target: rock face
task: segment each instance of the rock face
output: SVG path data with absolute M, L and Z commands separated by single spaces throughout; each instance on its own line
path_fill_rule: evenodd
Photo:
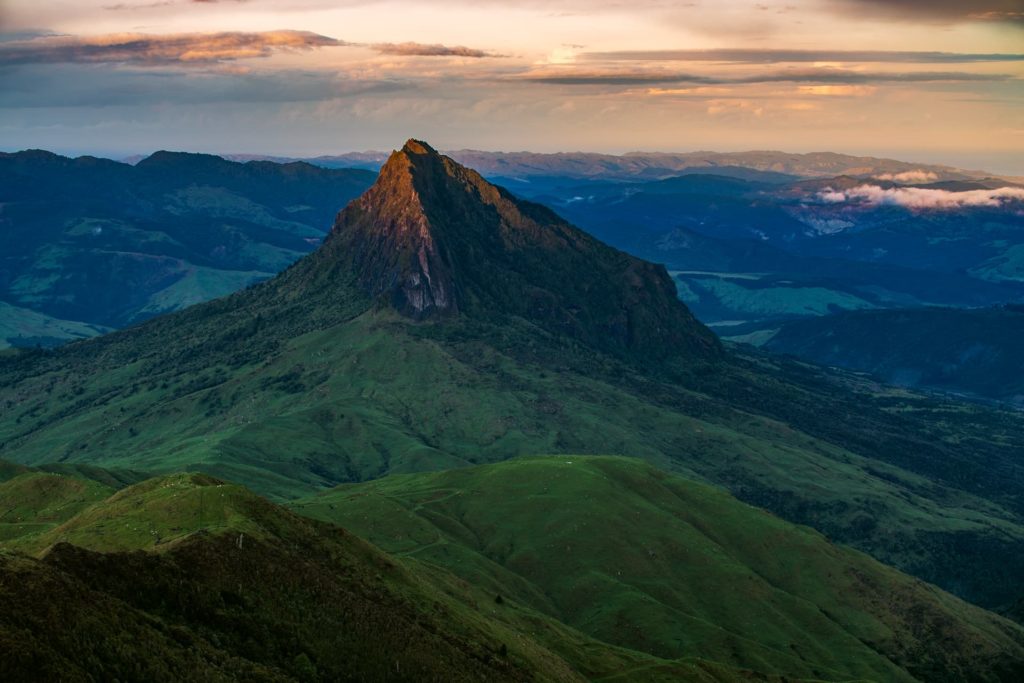
M 394 152 L 383 167 L 376 184 L 339 214 L 331 239 L 348 252 L 360 283 L 372 297 L 385 296 L 398 311 L 413 317 L 423 317 L 433 314 L 457 310 L 449 253 L 443 254 L 425 207 L 423 194 L 430 191 L 429 185 L 444 181 L 444 171 L 437 153 L 422 143 L 409 141 L 400 152 Z
M 663 267 L 637 259 L 606 245 L 574 227 L 543 206 L 522 201 L 420 141 L 410 140 L 387 160 L 375 185 L 341 211 L 323 248 L 332 258 L 345 262 L 366 294 L 414 319 L 464 315 L 479 317 L 510 315 L 522 317 L 554 333 L 566 334 L 604 350 L 636 352 L 661 356 L 681 354 L 715 358 L 721 351 L 717 338 L 678 301 L 674 285 Z

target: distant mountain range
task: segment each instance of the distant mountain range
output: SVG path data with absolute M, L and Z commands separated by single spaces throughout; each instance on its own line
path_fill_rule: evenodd
M 318 245 L 338 208 L 371 185 L 376 174 L 357 170 L 329 170 L 301 163 L 283 165 L 266 162 L 239 164 L 208 155 L 159 152 L 133 166 L 89 157 L 71 159 L 40 151 L 0 155 L 0 344 L 45 346 L 119 327 L 229 293 L 275 274 Z
M 648 182 L 576 181 L 565 179 L 508 183 L 514 192 L 550 206 L 597 237 L 641 257 L 666 264 L 678 284 L 681 297 L 699 317 L 724 335 L 734 336 L 775 327 L 777 322 L 843 310 L 902 308 L 933 305 L 973 307 L 1024 302 L 1024 188 L 998 180 L 959 182 L 913 182 L 847 177 L 779 182 L 701 173 Z
M 486 177 L 517 177 L 548 176 L 581 179 L 652 180 L 675 176 L 684 171 L 719 174 L 757 172 L 760 178 L 826 178 L 844 175 L 896 178 L 911 181 L 953 181 L 992 178 L 995 174 L 980 170 L 966 170 L 948 166 L 826 152 L 806 153 L 790 153 L 779 151 L 720 152 L 700 151 L 680 153 L 652 152 L 632 152 L 620 155 L 580 152 L 543 153 L 527 152 L 498 152 L 463 149 L 444 152 L 451 158 L 476 170 Z M 378 170 L 390 155 L 382 150 L 310 157 L 293 157 L 251 154 L 223 154 L 224 158 L 236 161 L 266 160 L 281 163 L 300 161 L 331 168 L 360 168 Z M 123 160 L 129 163 L 136 163 L 146 157 L 138 154 Z M 1005 177 L 1001 180 L 1024 182 L 1024 178 Z

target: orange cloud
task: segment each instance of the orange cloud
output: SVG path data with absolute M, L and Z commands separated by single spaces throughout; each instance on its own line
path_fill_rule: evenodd
M 447 46 L 439 44 L 425 44 L 413 42 L 405 42 L 403 43 L 380 43 L 369 46 L 374 50 L 384 55 L 407 56 L 445 57 L 463 57 L 474 58 L 501 57 L 505 56 L 478 49 L 461 46 Z
M 277 52 L 309 50 L 324 47 L 348 45 L 343 41 L 306 31 L 279 30 L 264 32 L 234 32 L 151 35 L 145 34 L 118 34 L 88 37 L 66 36 L 43 37 L 0 44 L 0 61 L 10 64 L 55 63 L 117 63 L 147 66 L 160 66 L 177 64 L 198 65 L 243 59 L 268 57 Z
M 875 86 L 861 85 L 813 85 L 811 86 L 799 86 L 798 92 L 805 95 L 824 96 L 857 97 L 861 97 L 873 95 L 877 90 Z

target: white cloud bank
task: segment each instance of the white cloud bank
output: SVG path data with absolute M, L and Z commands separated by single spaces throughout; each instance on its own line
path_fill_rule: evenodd
M 851 189 L 843 190 L 826 189 L 817 195 L 819 200 L 826 203 L 860 202 L 875 205 L 889 205 L 915 209 L 953 209 L 969 207 L 999 207 L 1008 202 L 1015 201 L 1024 201 L 1024 188 L 1008 187 L 993 189 L 958 191 L 908 187 L 888 188 L 865 184 Z
M 913 170 L 894 174 L 887 173 L 876 176 L 878 180 L 884 180 L 910 184 L 917 183 L 924 183 L 937 181 L 939 179 L 937 174 L 933 172 L 921 170 Z

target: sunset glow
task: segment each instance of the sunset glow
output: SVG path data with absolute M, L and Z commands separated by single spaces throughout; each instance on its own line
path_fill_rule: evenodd
M 953 2 L 850 0 L 584 2 L 580 0 L 395 1 L 257 0 L 7 0 L 0 11 L 0 146 L 6 150 L 41 147 L 69 153 L 132 154 L 165 147 L 200 151 L 308 155 L 393 147 L 411 135 L 429 139 L 442 148 L 551 151 L 714 150 L 770 149 L 881 154 L 1024 175 L 1024 13 L 1016 0 Z

